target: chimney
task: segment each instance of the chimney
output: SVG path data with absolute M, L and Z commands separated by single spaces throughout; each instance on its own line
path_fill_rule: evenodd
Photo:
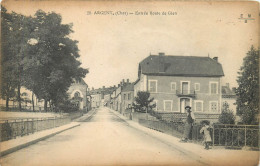
M 165 56 L 165 53 L 163 52 L 159 52 L 159 56 Z
M 122 80 L 123 84 L 125 84 L 125 79 Z
M 120 87 L 120 84 L 118 84 L 118 87 Z
M 92 90 L 94 90 L 94 87 L 92 87 Z
M 116 88 L 116 85 L 114 85 L 114 88 Z
M 159 53 L 159 72 L 161 73 L 165 72 L 165 65 L 163 56 L 165 56 L 165 54 L 163 53 Z
M 127 79 L 127 83 L 129 83 L 129 79 Z
M 217 63 L 218 61 L 218 57 L 213 57 L 213 61 L 214 59 Z
M 102 89 L 103 89 L 104 91 L 105 87 L 104 85 Z
M 229 89 L 229 83 L 226 83 L 226 85 Z

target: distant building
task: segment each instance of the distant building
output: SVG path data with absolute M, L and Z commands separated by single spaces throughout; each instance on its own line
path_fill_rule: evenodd
M 149 56 L 139 63 L 138 78 L 134 85 L 134 95 L 136 96 L 138 91 L 149 91 L 157 106 L 156 106 L 155 110 L 169 120 L 173 120 L 185 117 L 185 106 L 191 106 L 195 114 L 197 119 L 218 119 L 218 117 L 221 112 L 221 77 L 224 76 L 222 66 L 218 61 L 217 57 L 212 58 L 206 57 L 180 56 L 167 56 L 163 53 L 159 53 L 159 55 L 151 55 Z
M 133 100 L 133 83 L 129 82 L 129 79 L 125 82 L 124 78 L 113 92 L 111 95 L 111 104 L 110 108 L 114 109 L 115 110 L 120 112 L 121 113 L 125 111 L 126 109 L 131 107 Z
M 74 81 L 69 88 L 69 89 L 67 92 L 69 96 L 70 99 L 72 99 L 72 102 L 82 110 L 86 109 L 87 97 L 86 98 L 87 95 L 86 94 L 88 86 L 83 79 L 79 79 L 81 80 Z M 44 100 L 40 100 L 29 90 L 24 87 L 21 87 L 21 91 L 22 107 L 23 109 L 32 110 L 33 110 L 33 102 L 34 104 L 34 110 L 37 111 L 43 111 L 44 109 Z M 17 108 L 18 106 L 18 102 L 16 101 L 10 101 L 9 103 L 9 107 L 12 108 Z M 1 106 L 5 107 L 5 105 L 4 100 L 1 100 Z M 47 109 L 49 109 L 49 104 L 48 102 Z
M 104 85 L 102 88 L 97 89 L 91 88 L 93 89 L 88 92 L 89 93 L 89 97 L 91 101 L 90 100 L 91 106 L 92 110 L 93 109 L 101 107 L 106 106 L 110 107 L 111 101 L 111 96 L 113 92 L 116 88 L 116 86 L 112 87 L 107 87 L 107 89 Z
M 228 83 L 224 86 L 222 86 L 222 106 L 225 102 L 226 103 L 229 105 L 229 109 L 233 111 L 236 116 L 236 101 L 237 97 L 235 92 L 235 88 L 230 89 L 229 83 Z
M 21 87 L 20 94 L 21 92 L 21 105 L 22 109 L 29 110 L 33 110 L 33 103 L 34 105 L 34 111 L 43 111 L 44 109 L 44 100 L 39 100 L 36 96 L 36 95 L 32 93 L 33 92 L 29 90 L 24 87 Z M 11 99 L 9 102 L 9 108 L 12 109 L 18 109 L 18 105 L 19 105 L 18 101 L 14 100 Z M 6 101 L 4 100 L 0 100 L 0 105 L 4 108 L 6 105 Z M 49 103 L 47 106 L 47 109 L 49 109 Z
M 70 99 L 72 99 L 72 102 L 82 110 L 85 110 L 87 105 L 87 90 L 88 86 L 83 79 L 78 79 L 80 80 L 74 80 L 74 81 L 71 85 L 67 93 L 69 94 Z
M 132 106 L 132 104 L 134 100 L 134 84 L 132 83 L 129 83 L 125 84 L 122 88 L 121 94 L 122 100 L 121 100 L 122 102 L 122 112 L 125 112 L 126 109 L 130 109 Z
M 101 105 L 101 94 L 100 89 L 96 89 L 92 88 L 91 92 L 90 90 L 91 102 L 91 107 L 92 109 L 99 108 Z

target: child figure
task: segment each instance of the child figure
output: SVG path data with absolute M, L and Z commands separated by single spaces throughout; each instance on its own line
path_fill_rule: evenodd
M 203 127 L 201 128 L 200 133 L 203 133 L 204 141 L 203 141 L 205 145 L 205 149 L 208 150 L 209 148 L 209 143 L 213 140 L 211 139 L 210 130 L 209 121 L 204 121 L 203 123 Z

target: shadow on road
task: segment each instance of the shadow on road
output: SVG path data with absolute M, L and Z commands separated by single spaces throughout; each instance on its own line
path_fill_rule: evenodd
M 91 121 L 91 120 L 93 117 L 97 112 L 98 111 L 94 111 L 91 115 L 87 114 L 88 115 L 84 115 L 78 120 L 76 121 L 78 122 L 87 122 Z

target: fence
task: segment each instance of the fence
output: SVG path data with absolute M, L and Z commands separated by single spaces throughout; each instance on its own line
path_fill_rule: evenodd
M 1 120 L 0 123 L 0 142 L 5 141 L 16 138 L 16 137 L 21 136 L 32 134 L 32 133 L 40 131 L 57 127 L 70 123 L 72 120 L 82 115 L 83 114 L 78 112 L 65 116 L 61 117 L 41 118 L 33 118 L 21 119 L 17 119 Z
M 169 134 L 181 138 L 182 134 L 184 130 L 184 126 L 182 122 L 173 122 L 159 121 L 147 120 L 143 119 L 139 119 L 139 123 L 144 126 L 155 130 Z
M 259 126 L 255 125 L 232 125 L 214 124 L 210 130 L 210 132 L 212 140 L 212 145 L 215 146 L 224 146 L 227 148 L 233 148 L 240 149 L 244 147 L 245 146 L 249 147 L 253 149 L 259 149 Z M 183 134 L 184 130 L 184 123 L 180 122 L 175 122 L 157 121 L 141 119 L 139 119 L 139 123 L 144 126 L 152 129 L 172 135 L 181 138 Z M 194 124 L 192 130 L 192 142 L 196 142 L 201 144 L 203 140 L 203 135 L 199 133 L 202 126 L 201 124 Z
M 44 107 L 38 106 L 34 106 L 34 111 L 37 112 L 49 112 L 51 111 L 50 107 L 47 107 L 47 111 L 44 110 Z M 22 105 L 21 107 L 22 111 L 27 112 L 33 112 L 33 106 L 26 106 Z M 9 111 L 19 111 L 19 107 L 16 105 L 9 105 Z M 5 105 L 0 105 L 0 110 L 2 111 L 6 111 L 6 109 Z
M 213 132 L 212 134 L 214 138 L 213 141 L 213 145 L 218 146 L 223 146 L 233 148 L 240 148 L 245 146 L 250 147 L 254 149 L 259 147 L 259 126 L 257 125 L 229 125 L 217 124 L 213 126 Z

